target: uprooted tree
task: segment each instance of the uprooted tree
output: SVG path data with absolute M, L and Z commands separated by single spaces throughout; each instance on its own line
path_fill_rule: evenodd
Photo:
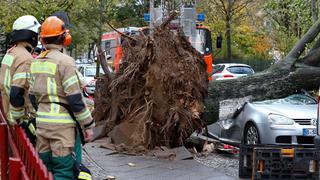
M 175 16 L 172 16 L 160 26 L 154 29 L 152 36 L 146 36 L 143 34 L 133 37 L 124 37 L 123 50 L 123 57 L 119 72 L 113 76 L 106 76 L 98 82 L 97 88 L 94 118 L 97 120 L 105 119 L 106 131 L 118 148 L 133 152 L 140 152 L 159 146 L 175 147 L 182 145 L 185 139 L 188 138 L 193 131 L 202 127 L 199 116 L 204 110 L 203 102 L 206 95 L 208 83 L 205 65 L 200 54 L 192 47 L 180 30 L 176 36 L 167 26 L 170 20 Z
M 250 100 L 259 100 L 283 97 L 301 89 L 311 90 L 319 88 L 320 82 L 320 39 L 316 41 L 311 49 L 304 57 L 300 58 L 307 46 L 315 40 L 320 30 L 320 21 L 316 22 L 284 59 L 274 64 L 268 69 L 260 73 L 243 78 L 221 81 L 215 81 L 208 84 L 205 66 L 199 53 L 193 49 L 181 32 L 176 35 L 167 28 L 168 21 L 154 29 L 153 37 L 141 35 L 136 37 L 126 38 L 123 45 L 123 63 L 120 67 L 120 71 L 114 76 L 106 76 L 100 79 L 97 86 L 96 100 L 94 118 L 98 121 L 105 120 L 105 133 L 111 137 L 113 143 L 125 150 L 139 152 L 159 146 L 175 147 L 182 145 L 185 139 L 189 137 L 194 130 L 202 127 L 199 115 L 205 111 L 203 102 L 206 101 L 206 108 L 217 120 L 219 109 L 219 101 L 246 97 Z

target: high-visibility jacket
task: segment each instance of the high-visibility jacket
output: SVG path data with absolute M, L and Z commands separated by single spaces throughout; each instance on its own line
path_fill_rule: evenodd
M 65 107 L 60 104 L 61 103 L 68 105 L 72 111 L 77 120 L 83 128 L 89 128 L 94 126 L 94 122 L 92 118 L 91 114 L 84 101 L 81 88 L 80 77 L 76 68 L 73 58 L 60 52 L 61 46 L 57 45 L 46 45 L 47 51 L 43 52 L 36 60 L 31 63 L 30 70 L 30 98 L 32 103 L 37 110 L 37 118 L 36 116 L 37 127 L 48 128 L 52 127 L 52 125 L 65 125 L 69 126 L 75 123 Z
M 10 123 L 15 123 L 15 120 L 21 119 L 25 116 L 29 116 L 29 113 L 33 113 L 34 111 L 28 97 L 28 91 L 29 85 L 28 81 L 29 73 L 29 68 L 31 63 L 33 59 L 31 54 L 27 50 L 28 43 L 22 42 L 8 50 L 1 63 L 0 78 L 0 87 L 4 112 L 7 117 Z

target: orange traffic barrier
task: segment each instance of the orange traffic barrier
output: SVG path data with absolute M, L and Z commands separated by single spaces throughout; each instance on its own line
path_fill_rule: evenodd
M 0 161 L 1 179 L 6 180 L 10 179 L 15 180 L 21 179 L 22 180 L 53 180 L 52 173 L 48 172 L 47 169 L 40 158 L 39 158 L 38 154 L 29 140 L 26 136 L 23 129 L 17 125 L 13 126 L 7 125 L 6 120 L 3 114 L 1 95 L 0 98 L 0 157 Z

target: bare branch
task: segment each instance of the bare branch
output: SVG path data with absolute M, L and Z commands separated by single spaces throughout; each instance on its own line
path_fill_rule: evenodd
M 242 10 L 248 6 L 251 1 L 249 0 L 250 1 L 246 1 L 242 3 L 241 3 L 233 8 L 232 8 L 231 12 L 231 16 L 232 16 L 237 13 L 241 12 Z
M 224 15 L 226 15 L 227 11 L 226 13 L 226 7 L 225 9 L 224 5 L 219 3 L 218 0 L 212 0 L 210 1 L 214 6 L 215 7 L 211 9 L 213 10 L 220 11 L 218 12 Z
M 107 63 L 106 58 L 103 51 L 102 50 L 100 46 L 98 48 L 98 57 L 101 64 L 102 68 L 104 72 L 108 77 L 110 79 L 111 79 L 111 75 L 112 76 L 110 71 L 109 70 Z
M 169 17 L 160 25 L 161 28 L 165 28 L 177 15 L 178 13 L 176 11 L 172 11 L 174 12 L 171 12 Z
M 226 15 L 228 11 L 227 10 L 227 6 L 226 8 L 225 4 L 223 0 L 219 0 L 221 4 L 220 5 L 223 9 L 223 10 L 225 13 Z M 220 4 L 217 2 L 215 0 L 213 1 L 217 3 L 215 4 Z
M 122 36 L 127 38 L 131 40 L 136 42 L 137 40 L 135 38 L 128 36 L 114 28 L 109 22 L 106 22 L 109 27 L 118 33 Z

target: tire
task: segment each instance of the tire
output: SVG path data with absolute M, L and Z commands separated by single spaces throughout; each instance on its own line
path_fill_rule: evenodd
M 243 143 L 247 145 L 253 145 L 260 144 L 260 137 L 259 132 L 257 128 L 253 123 L 250 123 L 246 126 L 244 136 Z

